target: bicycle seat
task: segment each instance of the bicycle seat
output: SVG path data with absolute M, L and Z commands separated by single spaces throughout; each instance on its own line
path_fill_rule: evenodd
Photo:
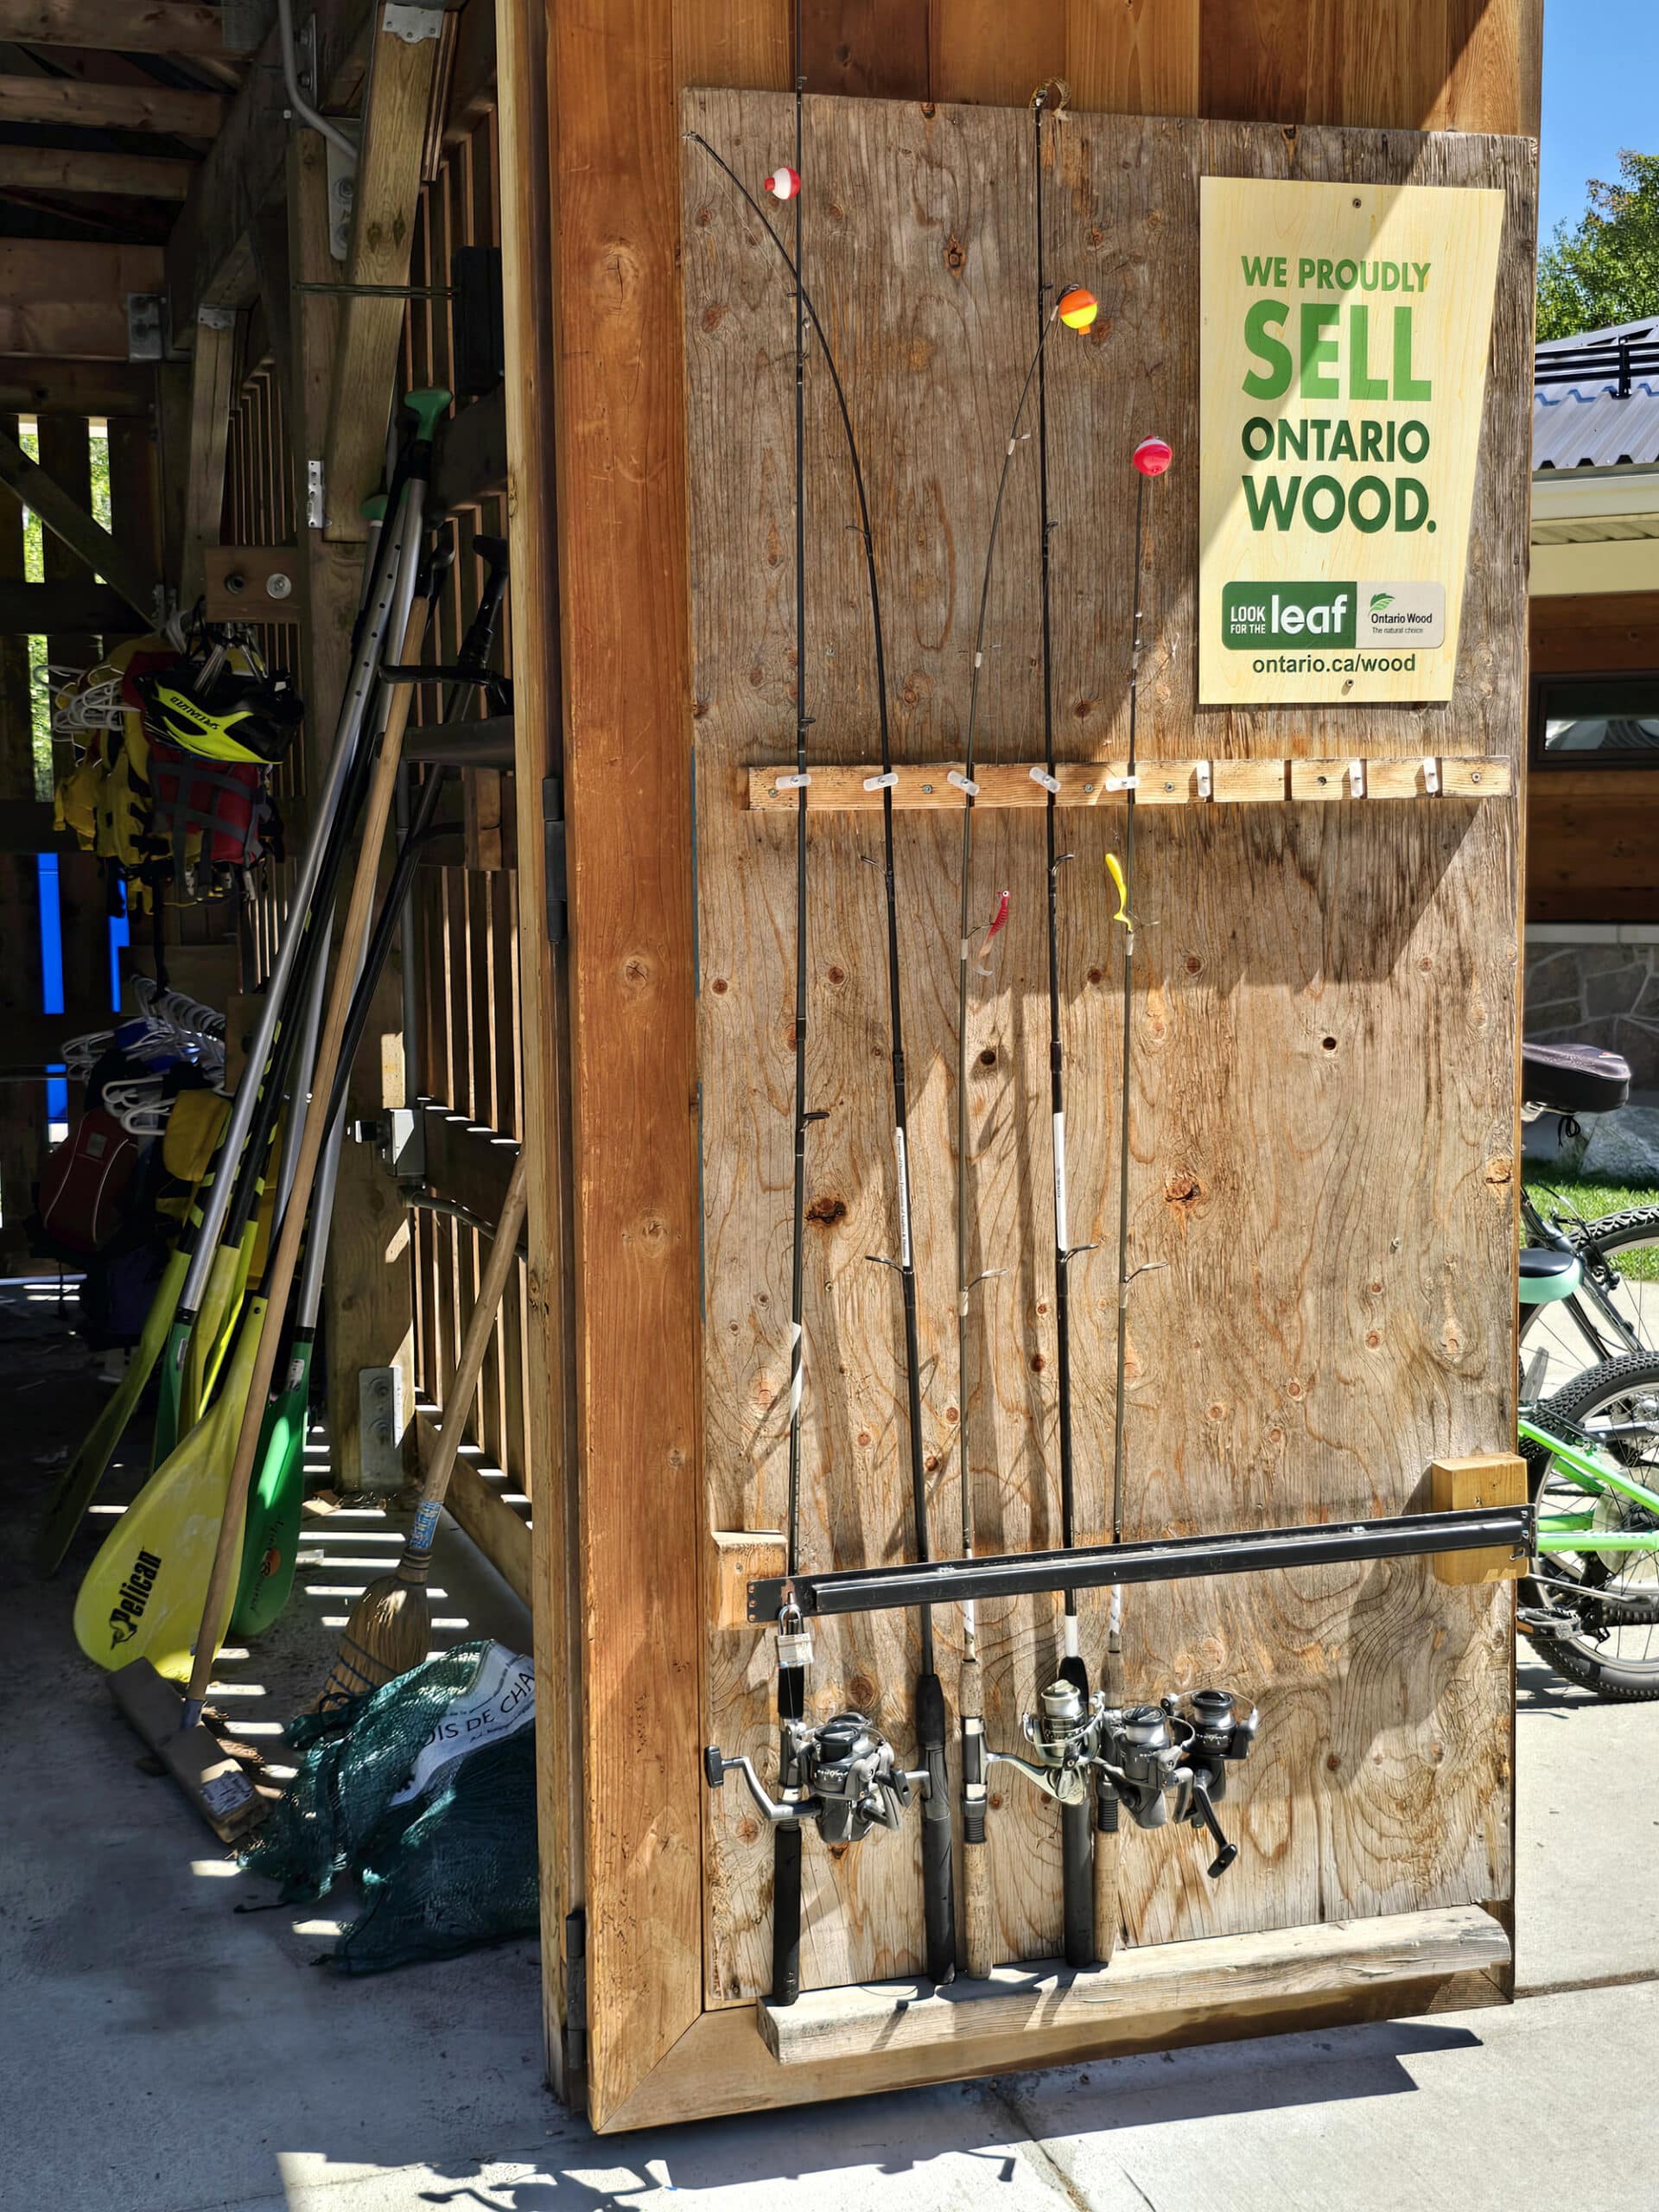
M 1571 1297 L 1582 1280 L 1582 1265 L 1575 1254 L 1550 1248 L 1522 1249 L 1519 1255 L 1519 1297 L 1522 1306 L 1539 1306 Z
M 1628 1102 L 1631 1078 L 1628 1062 L 1617 1053 L 1586 1044 L 1523 1044 L 1522 1053 L 1522 1096 L 1527 1106 L 1565 1115 L 1611 1113 L 1624 1106 Z

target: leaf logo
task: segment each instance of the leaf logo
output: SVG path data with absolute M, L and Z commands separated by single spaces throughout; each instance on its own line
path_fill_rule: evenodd
M 1380 612 L 1384 610 L 1394 603 L 1394 595 L 1387 592 L 1379 592 L 1373 594 L 1370 601 L 1370 612 Z

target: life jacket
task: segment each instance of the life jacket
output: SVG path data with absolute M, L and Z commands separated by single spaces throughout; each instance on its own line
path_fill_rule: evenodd
M 54 817 L 84 847 L 114 866 L 127 884 L 129 909 L 145 912 L 160 892 L 176 903 L 211 894 L 215 870 L 246 868 L 270 854 L 280 855 L 280 822 L 268 792 L 266 771 L 257 762 L 200 758 L 168 741 L 147 715 L 143 680 L 191 664 L 165 637 L 154 633 L 124 641 L 81 679 L 81 688 L 119 680 L 120 728 L 82 732 L 81 756 L 57 787 Z M 241 677 L 256 665 L 239 645 L 227 658 L 233 675 Z
M 78 1120 L 65 1142 L 49 1154 L 41 1173 L 39 1209 L 40 1225 L 57 1246 L 90 1256 L 111 1242 L 122 1224 L 123 1210 L 139 1164 L 139 1144 L 111 1114 L 100 1106 L 89 1108 Z
M 264 771 L 253 764 L 210 760 L 188 754 L 152 734 L 148 738 L 151 855 L 158 860 L 164 852 L 175 881 L 183 883 L 201 866 L 241 868 L 252 865 L 264 849 Z

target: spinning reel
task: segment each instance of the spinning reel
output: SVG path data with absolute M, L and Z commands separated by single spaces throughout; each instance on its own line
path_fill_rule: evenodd
M 770 1796 L 747 1754 L 728 1758 L 714 1745 L 702 1754 L 709 1787 L 721 1789 L 727 1772 L 741 1772 L 757 1806 L 769 1824 L 812 1824 L 827 1844 L 860 1843 L 874 1827 L 896 1830 L 912 1800 L 913 1784 L 926 1789 L 925 1771 L 907 1771 L 899 1765 L 893 1748 L 863 1714 L 849 1709 L 817 1725 L 793 1719 L 784 1724 L 789 1747 L 785 1779 L 781 1802 Z
M 1247 1758 L 1258 1732 L 1257 1712 L 1226 1691 L 1214 1688 L 1166 1695 L 1157 1703 L 1109 1708 L 1102 1692 L 1087 1700 L 1063 1677 L 1042 1691 L 1039 1710 L 1024 1718 L 1024 1735 L 1037 1755 L 1035 1760 L 991 1751 L 987 1764 L 1010 1765 L 1063 1805 L 1084 1802 L 1092 1782 L 1102 1802 L 1102 1827 L 1114 1827 L 1119 1803 L 1141 1828 L 1160 1827 L 1173 1820 L 1208 1830 L 1218 1849 L 1207 1873 L 1218 1878 L 1239 1855 L 1220 1827 L 1213 1807 L 1225 1794 L 1227 1764 Z

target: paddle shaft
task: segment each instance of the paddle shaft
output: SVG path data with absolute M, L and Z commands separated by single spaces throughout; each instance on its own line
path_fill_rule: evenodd
M 365 601 L 360 633 L 339 718 L 329 766 L 289 905 L 290 926 L 284 931 L 264 998 L 243 1080 L 238 1084 L 219 1153 L 222 1162 L 240 1160 L 265 1072 L 308 932 L 303 925 L 337 838 L 350 832 L 343 821 L 345 798 L 370 703 L 375 696 L 388 622 L 392 619 L 407 563 L 406 549 L 418 541 L 423 499 L 419 478 L 410 478 L 403 493 L 401 528 L 389 526 L 382 531 Z M 221 1173 L 206 1202 L 180 1310 L 194 1313 L 199 1304 L 232 1198 L 232 1177 Z
M 350 901 L 340 939 L 342 957 L 334 971 L 289 1200 L 264 1285 L 267 1314 L 280 1318 L 263 1330 L 245 1408 L 197 1641 L 182 1725 L 196 1725 L 216 1652 L 216 1625 L 224 1611 L 240 1555 L 245 1507 L 268 1396 L 283 1335 L 281 1321 L 294 1280 L 309 1200 L 329 1126 L 329 1098 L 357 972 L 352 950 L 364 942 L 372 909 L 379 861 L 395 791 L 413 691 L 406 683 L 397 686 L 367 799 Z M 423 595 L 412 599 L 399 658 L 405 664 L 419 658 L 429 608 Z M 419 540 L 420 486 L 410 485 L 405 563 L 412 591 L 412 557 Z

